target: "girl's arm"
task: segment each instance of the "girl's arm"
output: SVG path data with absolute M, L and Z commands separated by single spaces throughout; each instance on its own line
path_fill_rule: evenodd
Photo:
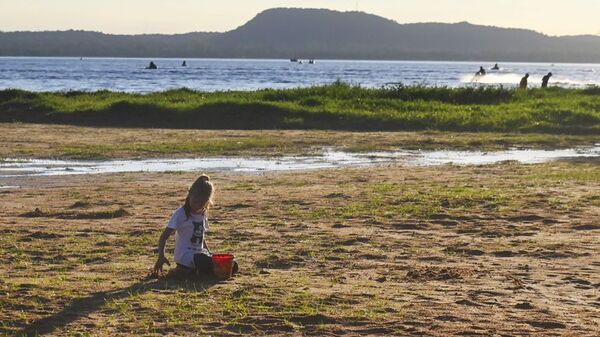
M 155 264 L 154 269 L 154 274 L 158 274 L 163 271 L 163 266 L 165 263 L 170 266 L 169 262 L 164 255 L 164 251 L 167 239 L 170 237 L 175 230 L 167 227 L 162 233 L 159 239 L 158 248 L 158 258 Z

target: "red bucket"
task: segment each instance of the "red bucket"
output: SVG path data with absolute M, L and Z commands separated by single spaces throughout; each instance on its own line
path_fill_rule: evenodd
M 232 276 L 234 255 L 230 254 L 212 254 L 212 258 L 214 269 L 214 273 L 217 278 L 224 280 L 229 278 Z

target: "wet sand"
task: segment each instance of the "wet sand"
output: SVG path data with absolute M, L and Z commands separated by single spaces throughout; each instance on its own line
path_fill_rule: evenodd
M 600 331 L 600 167 L 596 161 L 522 165 L 507 163 L 486 166 L 386 167 L 258 174 L 211 173 L 217 187 L 216 204 L 210 215 L 212 230 L 206 238 L 213 251 L 236 253 L 243 273 L 223 284 L 170 278 L 156 280 L 144 278 L 154 262 L 156 241 L 171 212 L 180 205 L 196 173 L 124 173 L 105 175 L 30 178 L 28 188 L 0 190 L 1 269 L 0 274 L 0 333 L 10 335 L 38 332 L 59 335 L 128 336 L 151 335 L 385 336 L 396 335 L 471 336 L 597 336 Z
M 87 159 L 192 158 L 200 156 L 256 156 L 267 157 L 287 155 L 311 155 L 323 153 L 323 149 L 330 148 L 352 152 L 394 151 L 401 150 L 428 150 L 499 151 L 515 148 L 540 149 L 561 149 L 598 146 L 598 135 L 576 135 L 480 133 L 427 131 L 421 132 L 354 132 L 299 130 L 198 130 L 119 128 L 102 128 L 39 124 L 0 123 L 0 160 L 6 158 Z

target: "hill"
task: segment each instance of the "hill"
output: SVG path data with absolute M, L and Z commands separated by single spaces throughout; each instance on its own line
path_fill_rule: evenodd
M 126 57 L 172 57 L 301 58 L 447 60 L 467 61 L 476 60 L 561 62 L 600 62 L 600 37 L 590 35 L 554 37 L 528 30 L 475 25 L 464 22 L 453 24 L 431 23 L 403 24 L 374 15 L 358 12 L 342 12 L 320 9 L 301 9 L 279 8 L 265 11 L 237 29 L 223 33 L 193 33 L 173 35 L 112 35 L 94 32 L 76 31 L 48 32 L 10 32 L 0 33 L 0 56 L 103 56 Z
M 194 33 L 171 35 L 150 34 L 146 35 L 113 35 L 96 32 L 70 30 L 68 31 L 38 32 L 18 32 L 0 33 L 0 56 L 65 56 L 124 57 L 165 57 L 172 56 L 193 57 L 206 53 L 206 41 L 215 36 L 215 33 Z

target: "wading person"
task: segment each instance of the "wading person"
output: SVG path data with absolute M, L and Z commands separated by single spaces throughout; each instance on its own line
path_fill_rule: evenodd
M 542 83 L 541 87 L 543 88 L 547 88 L 548 87 L 548 83 L 550 79 L 553 75 L 550 71 L 549 73 L 542 78 Z
M 519 86 L 519 88 L 524 90 L 527 89 L 528 83 L 528 79 L 530 75 L 527 73 L 521 80 Z

